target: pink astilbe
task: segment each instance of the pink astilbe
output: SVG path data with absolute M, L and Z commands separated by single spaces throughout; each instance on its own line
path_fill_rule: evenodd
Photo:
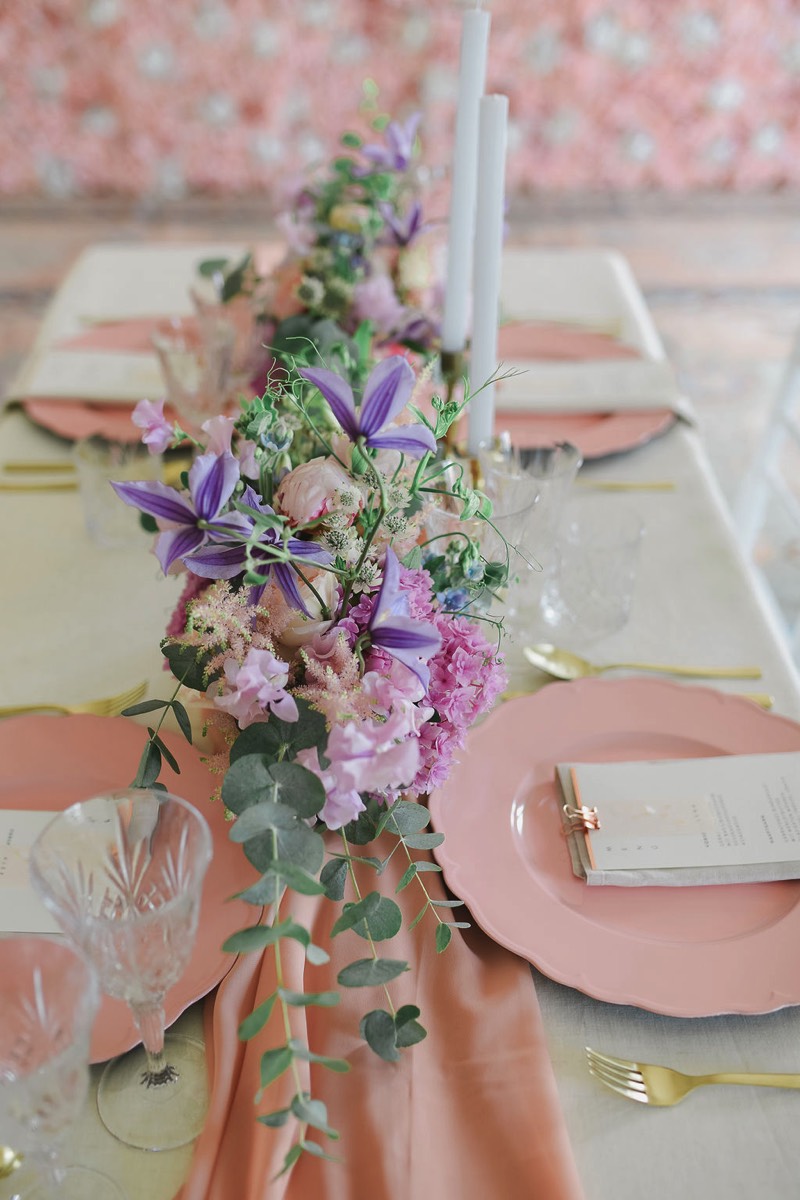
M 370 699 L 362 693 L 361 667 L 344 634 L 335 629 L 326 634 L 320 635 L 300 653 L 306 668 L 304 683 L 295 689 L 295 694 L 304 699 L 324 715 L 329 728 L 339 722 L 370 716 L 372 709 Z
M 171 616 L 164 635 L 171 640 L 180 639 L 185 632 L 189 618 L 189 606 L 210 587 L 210 581 L 199 576 L 189 573 L 186 582 Z

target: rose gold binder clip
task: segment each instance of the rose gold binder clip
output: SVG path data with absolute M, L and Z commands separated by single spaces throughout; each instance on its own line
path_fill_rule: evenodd
M 596 807 L 590 808 L 584 805 L 574 807 L 565 802 L 562 809 L 570 824 L 579 824 L 586 830 L 596 830 L 600 829 L 600 823 L 598 811 Z

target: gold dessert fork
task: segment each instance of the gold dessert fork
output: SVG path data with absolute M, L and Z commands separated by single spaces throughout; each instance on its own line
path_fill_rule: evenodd
M 776 1073 L 718 1073 L 703 1075 L 688 1075 L 667 1067 L 636 1062 L 603 1054 L 586 1046 L 586 1051 L 590 1073 L 612 1091 L 628 1099 L 655 1106 L 671 1106 L 677 1104 L 691 1091 L 702 1086 L 724 1084 L 800 1089 L 800 1074 Z
M 0 707 L 0 717 L 40 712 L 53 712 L 63 714 L 91 714 L 103 716 L 115 716 L 141 699 L 147 690 L 147 683 L 144 681 L 114 696 L 89 701 L 80 704 L 70 705 L 47 702 L 31 704 Z

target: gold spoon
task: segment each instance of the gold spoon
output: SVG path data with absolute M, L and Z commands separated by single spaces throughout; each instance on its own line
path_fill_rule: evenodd
M 741 678 L 756 679 L 761 678 L 761 669 L 751 666 L 729 667 L 708 667 L 662 664 L 647 662 L 622 662 L 595 664 L 573 653 L 546 643 L 523 647 L 523 654 L 530 664 L 555 678 L 569 681 L 588 676 L 596 676 L 610 670 L 625 669 L 653 672 L 695 678 Z
M 12 1148 L 4 1146 L 0 1146 L 0 1179 L 3 1179 L 11 1175 L 21 1164 L 22 1158 Z

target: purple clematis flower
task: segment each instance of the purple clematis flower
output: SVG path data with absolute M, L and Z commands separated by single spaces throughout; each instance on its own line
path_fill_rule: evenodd
M 317 387 L 327 401 L 334 415 L 352 442 L 362 439 L 368 447 L 378 449 L 394 449 L 418 459 L 427 451 L 436 452 L 436 440 L 431 430 L 421 424 L 399 426 L 382 433 L 382 429 L 396 418 L 409 401 L 415 382 L 414 372 L 403 356 L 395 355 L 386 358 L 375 367 L 367 380 L 361 405 L 357 410 L 352 388 L 342 377 L 330 370 L 319 368 L 302 369 L 299 374 Z
M 417 131 L 421 118 L 421 113 L 415 112 L 402 124 L 392 121 L 385 127 L 384 134 L 386 145 L 370 144 L 362 146 L 362 154 L 376 166 L 388 170 L 405 171 L 410 164 L 413 154 L 413 149 Z
M 281 557 L 284 547 L 290 554 L 313 565 L 326 566 L 332 562 L 331 554 L 315 543 L 291 537 L 284 543 L 278 530 L 264 529 L 257 542 L 249 544 L 250 566 L 262 576 L 270 576 L 279 588 L 290 605 L 309 615 L 296 581 L 296 571 Z M 248 542 L 256 529 L 255 520 L 243 513 L 235 513 L 241 524 L 231 523 L 214 542 L 209 542 L 187 555 L 184 561 L 189 570 L 200 576 L 215 579 L 230 579 L 240 574 L 248 568 Z M 273 514 L 274 510 L 262 502 L 249 485 L 240 498 L 242 503 L 265 514 Z M 265 582 L 253 588 L 250 594 L 250 603 L 257 604 L 267 584 L 267 578 Z
M 422 208 L 420 202 L 414 199 L 405 215 L 400 215 L 396 213 L 392 205 L 384 202 L 380 206 L 380 210 L 388 228 L 391 244 L 401 247 L 407 247 L 426 227 L 423 221 Z
M 441 637 L 432 623 L 410 617 L 408 597 L 399 589 L 400 569 L 399 560 L 391 547 L 387 547 L 384 564 L 382 581 L 368 625 L 371 644 L 382 649 L 411 670 L 417 677 L 427 692 L 431 673 L 425 662 L 441 647 Z
M 174 526 L 161 532 L 155 543 L 156 554 L 165 574 L 174 561 L 184 558 L 220 532 L 229 534 L 242 524 L 239 513 L 226 513 L 223 520 L 218 520 L 239 479 L 239 463 L 230 453 L 220 454 L 206 453 L 195 460 L 188 473 L 189 497 L 169 486 L 157 481 L 146 481 L 127 483 L 111 482 L 115 492 L 125 503 Z

